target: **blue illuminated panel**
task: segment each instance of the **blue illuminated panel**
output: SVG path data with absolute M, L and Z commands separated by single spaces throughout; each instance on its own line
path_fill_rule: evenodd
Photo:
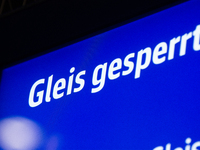
M 200 16 L 200 0 L 192 0 L 136 21 L 68 46 L 47 54 L 9 68 L 3 70 L 0 93 L 0 147 L 3 149 L 122 149 L 145 150 L 196 150 L 200 149 L 200 78 Z

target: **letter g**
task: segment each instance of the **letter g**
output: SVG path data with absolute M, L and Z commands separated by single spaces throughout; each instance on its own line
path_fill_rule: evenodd
M 44 91 L 44 90 L 37 92 L 38 101 L 36 102 L 34 102 L 34 96 L 36 87 L 40 84 L 44 84 L 45 80 L 46 79 L 41 79 L 37 81 L 36 81 L 31 88 L 29 96 L 29 106 L 31 107 L 35 107 L 41 104 L 43 99 Z

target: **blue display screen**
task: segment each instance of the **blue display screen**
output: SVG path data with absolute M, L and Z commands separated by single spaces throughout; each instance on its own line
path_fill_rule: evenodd
M 1 149 L 45 149 L 49 150 L 60 149 L 122 149 L 145 150 L 196 150 L 200 149 L 200 57 L 200 0 L 191 0 L 130 23 L 121 26 L 71 45 L 66 46 L 44 55 L 3 70 L 0 88 L 0 145 Z

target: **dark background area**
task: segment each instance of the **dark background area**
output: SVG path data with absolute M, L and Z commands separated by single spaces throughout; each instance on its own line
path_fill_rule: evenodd
M 157 11 L 171 6 L 180 3 L 180 0 L 140 0 L 136 1 L 126 0 L 110 0 L 106 1 L 98 0 L 89 0 L 85 1 L 81 0 L 47 0 L 33 1 L 27 1 L 27 5 L 22 7 L 17 3 L 10 9 L 10 5 L 5 3 L 5 8 L 2 12 L 0 19 L 0 68 L 4 68 L 15 64 L 32 57 L 38 56 L 47 52 L 47 50 L 65 43 L 73 41 L 84 36 L 132 18 L 138 19 L 140 17 L 153 11 Z

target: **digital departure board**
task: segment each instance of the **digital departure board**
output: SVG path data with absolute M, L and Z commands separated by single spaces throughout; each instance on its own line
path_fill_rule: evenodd
M 66 149 L 121 149 L 144 150 L 200 150 L 200 144 L 200 52 L 200 0 L 191 0 L 172 7 L 143 18 L 112 29 L 105 32 L 67 46 L 59 47 L 54 51 L 3 70 L 0 87 L 0 145 L 1 149 L 45 149 L 49 150 Z

